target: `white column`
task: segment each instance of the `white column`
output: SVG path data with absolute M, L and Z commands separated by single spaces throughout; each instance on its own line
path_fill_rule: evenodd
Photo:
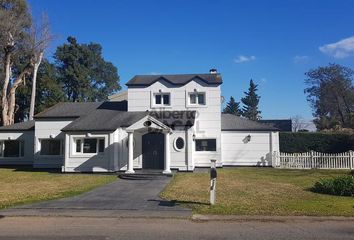
M 135 171 L 133 169 L 133 132 L 128 132 L 128 160 L 127 169 L 125 173 L 135 173 Z
M 73 143 L 70 141 L 70 136 L 67 134 L 65 134 L 65 141 L 62 142 L 63 145 L 64 143 L 64 165 L 62 167 L 62 172 L 66 172 L 67 163 L 70 153 L 71 152 L 69 152 L 71 148 L 70 149 L 70 145 Z
M 164 167 L 165 167 L 163 172 L 164 174 L 168 174 L 171 173 L 170 166 L 170 160 L 171 162 L 170 153 L 171 155 L 170 150 L 170 134 L 169 132 L 165 132 L 164 134 L 165 138 L 165 160 L 164 158 L 165 162 Z
M 119 161 L 118 154 L 119 148 L 118 143 L 118 139 L 119 135 L 118 131 L 120 130 L 115 130 L 117 131 L 113 132 L 113 142 L 110 144 L 113 144 L 113 171 L 117 171 L 119 170 L 118 167 L 118 159 Z

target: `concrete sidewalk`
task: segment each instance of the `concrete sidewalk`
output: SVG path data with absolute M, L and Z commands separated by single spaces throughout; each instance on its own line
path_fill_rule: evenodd
M 354 222 L 354 217 L 336 216 L 271 216 L 253 215 L 255 216 L 249 215 L 209 215 L 195 214 L 190 218 L 195 221 L 220 221 L 225 222 L 229 221 L 234 222 L 250 222 L 254 221 L 267 222 L 298 222 L 302 221 L 315 222 L 328 221 L 332 221 L 336 222 L 337 221 Z

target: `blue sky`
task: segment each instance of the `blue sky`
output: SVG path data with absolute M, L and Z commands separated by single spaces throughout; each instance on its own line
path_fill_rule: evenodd
M 217 68 L 223 77 L 222 94 L 227 100 L 232 94 L 238 101 L 243 95 L 251 78 L 259 85 L 260 103 L 263 118 L 289 118 L 295 115 L 301 115 L 306 119 L 311 119 L 311 110 L 303 93 L 305 72 L 312 68 L 333 62 L 354 68 L 354 0 L 320 0 L 259 1 L 251 0 L 247 1 L 219 0 L 210 1 L 202 0 L 177 1 L 91 0 L 29 0 L 34 16 L 39 16 L 42 11 L 47 12 L 52 26 L 52 31 L 57 37 L 48 52 L 48 56 L 53 53 L 57 45 L 62 44 L 70 34 L 81 42 L 96 42 L 102 44 L 105 59 L 114 63 L 118 69 L 122 85 L 136 74 L 166 73 L 205 73 L 211 68 Z

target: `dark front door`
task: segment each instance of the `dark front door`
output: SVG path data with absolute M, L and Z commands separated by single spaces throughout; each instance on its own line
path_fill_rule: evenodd
M 164 169 L 164 135 L 161 133 L 148 133 L 142 136 L 142 144 L 143 164 L 143 168 L 146 169 Z

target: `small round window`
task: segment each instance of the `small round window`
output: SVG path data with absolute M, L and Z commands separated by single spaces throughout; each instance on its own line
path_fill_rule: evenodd
M 178 137 L 175 141 L 175 146 L 176 150 L 180 151 L 181 150 L 184 148 L 185 143 L 183 138 L 182 137 Z

